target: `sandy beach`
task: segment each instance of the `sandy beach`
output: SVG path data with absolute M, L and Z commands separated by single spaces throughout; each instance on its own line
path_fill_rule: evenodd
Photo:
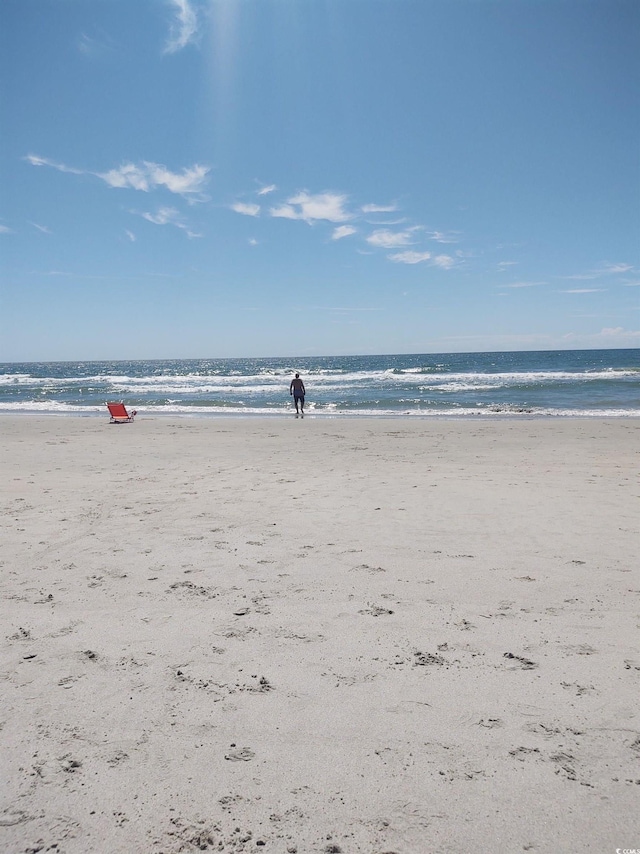
M 105 418 L 0 417 L 2 457 L 0 731 L 1 743 L 0 850 L 9 854 L 46 851 L 62 854 L 213 851 L 287 854 L 427 854 L 431 852 L 607 852 L 640 847 L 640 613 L 638 472 L 640 421 L 629 419 L 486 420 L 138 418 L 134 424 L 111 426 Z

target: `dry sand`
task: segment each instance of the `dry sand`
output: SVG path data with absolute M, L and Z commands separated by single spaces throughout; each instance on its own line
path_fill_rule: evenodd
M 139 418 L 134 424 L 113 426 L 98 418 L 0 418 L 2 462 L 2 561 L 0 851 L 68 854 L 195 851 L 402 854 L 437 852 L 607 852 L 640 847 L 640 613 L 638 472 L 639 420 L 294 420 Z

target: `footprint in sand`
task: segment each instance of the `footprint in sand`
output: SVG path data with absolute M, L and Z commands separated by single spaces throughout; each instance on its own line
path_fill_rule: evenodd
M 414 653 L 414 666 L 426 666 L 437 665 L 441 666 L 447 663 L 444 657 L 437 654 L 425 653 L 418 651 Z
M 31 640 L 32 638 L 30 630 L 20 627 L 16 633 L 8 637 L 8 640 Z
M 532 748 L 524 746 L 520 746 L 509 751 L 509 755 L 520 761 L 525 761 L 526 757 L 533 756 L 541 760 L 542 756 L 541 751 L 537 748 Z
M 567 645 L 562 648 L 569 654 L 586 655 L 591 655 L 596 654 L 597 650 L 589 644 L 583 643 L 584 644 L 572 645 Z
M 380 566 L 374 567 L 367 564 L 362 564 L 354 568 L 351 571 L 363 570 L 371 574 L 387 572 L 384 568 Z
M 79 675 L 71 675 L 62 678 L 58 681 L 58 685 L 63 688 L 68 689 L 72 688 L 75 682 L 82 678 L 85 674 Z
M 560 683 L 562 688 L 569 690 L 574 690 L 577 696 L 581 696 L 591 694 L 596 692 L 595 686 L 591 685 L 586 686 L 575 683 L 569 683 L 564 681 Z
M 21 810 L 17 810 L 9 809 L 4 812 L 0 818 L 0 827 L 12 827 L 32 820 L 33 817 Z
M 514 667 L 518 667 L 526 670 L 530 669 L 534 669 L 538 667 L 537 663 L 534 662 L 526 658 L 508 652 L 504 654 L 504 658 L 508 659 L 514 663 Z
M 82 762 L 79 760 L 67 755 L 60 760 L 62 770 L 69 773 L 73 773 L 82 767 Z
M 225 755 L 224 759 L 231 761 L 250 761 L 255 757 L 255 753 L 248 747 L 239 748 L 235 748 L 235 745 L 231 745 L 234 749 Z
M 359 613 L 369 615 L 376 617 L 386 615 L 391 615 L 394 613 L 393 610 L 380 606 L 369 604 L 369 608 L 360 610 Z
M 498 718 L 483 718 L 476 723 L 480 726 L 491 729 L 496 728 L 500 728 L 504 726 L 504 722 Z

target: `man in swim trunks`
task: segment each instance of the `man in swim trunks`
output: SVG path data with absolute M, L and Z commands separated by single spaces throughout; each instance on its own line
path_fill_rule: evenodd
M 300 377 L 299 373 L 295 373 L 295 377 L 290 384 L 290 395 L 293 395 L 296 412 L 297 417 L 299 413 L 299 406 L 303 418 L 304 416 L 304 410 L 305 388 L 304 384 Z

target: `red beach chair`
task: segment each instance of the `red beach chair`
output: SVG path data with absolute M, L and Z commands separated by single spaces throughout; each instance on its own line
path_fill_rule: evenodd
M 109 410 L 111 418 L 110 419 L 110 423 L 122 423 L 133 422 L 137 413 L 134 409 L 130 414 L 127 410 L 123 402 L 107 402 L 106 404 Z

